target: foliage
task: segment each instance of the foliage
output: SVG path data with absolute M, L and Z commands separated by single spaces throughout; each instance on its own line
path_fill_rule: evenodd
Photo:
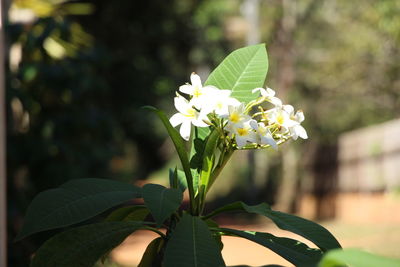
M 359 250 L 355 249 L 347 249 L 345 250 L 333 250 L 326 254 L 321 261 L 318 266 L 321 267 L 339 267 L 347 265 L 355 267 L 371 267 L 375 266 L 388 267 L 394 267 L 400 265 L 400 260 L 397 259 L 393 259 L 381 256 L 376 255 Z
M 214 126 L 201 144 L 203 164 L 197 170 L 199 175 L 192 176 L 188 159 L 189 153 L 185 148 L 183 139 L 166 118 L 163 112 L 153 109 L 162 121 L 173 140 L 180 157 L 189 191 L 190 205 L 189 210 L 181 209 L 182 199 L 182 191 L 178 188 L 178 170 L 172 172 L 170 189 L 154 184 L 147 184 L 142 189 L 126 185 L 126 190 L 122 190 L 120 183 L 111 182 L 106 186 L 105 181 L 93 179 L 78 180 L 65 184 L 60 188 L 41 193 L 32 203 L 25 221 L 29 224 L 24 232 L 19 236 L 23 237 L 34 232 L 81 222 L 96 214 L 120 203 L 128 197 L 143 197 L 145 206 L 154 219 L 155 223 L 143 216 L 139 222 L 138 217 L 128 215 L 136 211 L 135 205 L 122 208 L 113 212 L 105 222 L 76 227 L 56 235 L 43 244 L 32 261 L 32 266 L 90 266 L 116 246 L 130 233 L 138 229 L 146 229 L 157 233 L 161 236 L 150 244 L 144 256 L 140 266 L 215 266 L 225 266 L 221 253 L 220 236 L 229 235 L 245 238 L 266 247 L 296 265 L 312 266 L 317 264 L 321 257 L 326 251 L 340 247 L 338 241 L 323 227 L 310 221 L 288 214 L 271 210 L 267 204 L 249 206 L 241 202 L 234 203 L 216 210 L 207 215 L 202 216 L 206 195 L 214 180 L 218 177 L 230 156 L 234 151 L 242 149 L 257 149 L 269 147 L 269 144 L 257 144 L 250 141 L 243 145 L 229 133 L 224 132 L 224 122 L 219 125 L 213 116 L 209 117 Z M 264 102 L 275 101 L 277 110 L 282 103 L 263 91 L 261 97 L 255 99 L 252 90 L 255 79 L 262 85 L 266 72 L 266 53 L 264 44 L 239 49 L 229 55 L 217 68 L 215 73 L 211 75 L 212 79 L 225 79 L 230 85 L 240 84 L 241 90 L 239 96 L 246 100 L 254 99 L 248 103 L 248 110 Z M 320 248 L 311 248 L 295 240 L 274 236 L 268 233 L 244 232 L 233 229 L 221 228 L 214 222 L 210 222 L 209 218 L 227 211 L 237 211 L 260 214 L 269 218 L 280 228 L 300 235 L 316 244 Z M 61 198 L 66 197 L 67 201 L 54 201 L 54 205 L 61 205 L 60 211 L 70 208 L 64 215 L 59 215 L 56 208 L 42 199 L 57 199 L 58 195 L 53 197 L 53 192 L 62 192 Z M 285 130 L 285 125 L 270 124 L 273 133 L 271 138 L 280 138 L 284 141 L 286 136 L 276 131 L 289 132 L 290 127 Z M 239 75 L 226 76 L 234 70 L 233 60 L 242 73 L 261 73 L 253 76 Z M 51 226 L 42 218 L 52 218 Z M 193 90 L 201 89 L 192 81 Z M 252 70 L 252 62 L 259 62 Z M 165 235 L 160 229 L 166 227 Z M 199 186 L 194 187 L 194 179 Z M 82 194 L 88 196 L 83 201 Z M 110 197 L 100 197 L 108 193 Z M 145 208 L 139 205 L 137 209 Z

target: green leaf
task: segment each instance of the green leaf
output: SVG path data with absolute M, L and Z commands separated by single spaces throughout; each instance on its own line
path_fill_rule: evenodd
M 360 250 L 354 249 L 347 249 L 343 250 L 339 249 L 335 249 L 326 253 L 321 261 L 318 266 L 321 267 L 341 267 L 347 265 L 354 267 L 400 267 L 400 259 L 394 259 L 368 253 Z
M 268 69 L 268 59 L 264 43 L 238 49 L 228 55 L 210 75 L 204 85 L 213 85 L 220 89 L 228 89 L 232 90 L 231 96 L 236 98 L 242 102 L 247 103 L 255 99 L 259 95 L 252 94 L 251 90 L 258 87 L 263 87 Z
M 146 184 L 142 189 L 143 198 L 146 205 L 150 211 L 159 227 L 165 220 L 167 218 L 178 209 L 181 204 L 183 197 L 182 191 L 173 188 L 169 189 L 157 184 Z
M 139 264 L 138 267 L 149 267 L 158 266 L 154 264 L 160 250 L 164 243 L 164 242 L 163 238 L 159 237 L 150 242 L 150 243 L 147 247 Z
M 186 179 L 185 174 L 183 171 L 176 168 L 174 169 L 176 170 L 170 169 L 169 170 L 169 175 L 170 185 L 172 188 L 176 188 L 180 189 L 183 193 L 187 188 L 187 183 Z
M 208 190 L 208 187 L 210 183 L 210 178 L 213 170 L 215 158 L 215 154 L 216 148 L 220 139 L 220 134 L 218 131 L 214 131 L 207 137 L 206 141 L 207 140 L 204 151 L 203 156 L 203 163 L 200 175 L 200 181 L 198 189 L 199 203 L 200 204 L 199 211 L 201 213 L 203 209 L 205 201 L 205 197 Z
M 184 214 L 183 216 L 176 226 L 175 230 L 172 233 L 169 241 L 167 244 L 164 256 L 164 267 L 185 267 L 190 266 L 203 267 L 214 266 L 212 267 L 221 266 L 225 266 L 221 253 L 208 228 L 206 223 L 197 216 L 192 216 L 188 214 Z
M 106 221 L 142 221 L 146 218 L 149 213 L 149 211 L 146 207 L 140 206 L 128 206 L 126 207 L 122 207 L 112 212 L 105 220 Z
M 16 239 L 19 240 L 31 234 L 42 231 L 67 226 L 81 222 L 99 214 L 108 209 L 134 198 L 141 197 L 141 189 L 130 184 L 104 179 L 81 179 L 69 181 L 58 188 L 45 191 L 34 198 L 27 211 L 23 227 Z
M 130 234 L 143 226 L 140 222 L 104 222 L 102 223 L 88 225 L 68 230 L 53 237 L 43 244 L 36 253 L 31 263 L 31 267 L 82 267 L 92 267 L 101 256 L 117 246 Z
M 184 170 L 186 178 L 190 197 L 191 201 L 194 197 L 193 186 L 193 179 L 190 167 L 190 165 L 184 142 L 182 138 L 175 128 L 173 128 L 169 121 L 169 120 L 163 112 L 155 108 L 150 106 L 146 106 L 145 108 L 150 110 L 156 113 L 164 125 L 167 130 L 167 131 L 173 142 L 181 162 L 183 170 Z
M 236 202 L 227 205 L 216 210 L 204 217 L 206 219 L 214 216 L 220 213 L 230 211 L 244 211 L 249 213 L 253 213 L 265 216 L 269 218 L 280 228 L 297 234 L 311 241 L 322 250 L 325 251 L 341 247 L 339 243 L 333 235 L 325 228 L 318 224 L 300 217 L 293 215 L 277 211 L 274 211 L 265 203 L 253 206 L 249 206 L 242 202 Z
M 322 255 L 322 251 L 317 249 L 310 248 L 305 244 L 293 239 L 281 237 L 277 237 L 271 234 L 258 232 L 234 230 L 236 229 L 219 228 L 219 230 L 225 233 L 236 236 L 242 237 L 268 248 L 296 266 L 306 266 L 315 265 L 321 259 Z

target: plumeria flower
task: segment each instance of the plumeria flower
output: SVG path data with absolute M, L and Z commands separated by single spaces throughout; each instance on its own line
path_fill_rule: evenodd
M 180 130 L 180 134 L 185 141 L 189 140 L 190 136 L 191 128 L 191 124 L 198 127 L 206 127 L 210 126 L 203 121 L 206 119 L 205 115 L 196 110 L 193 106 L 192 102 L 187 100 L 183 97 L 178 95 L 178 96 L 174 98 L 174 104 L 178 112 L 171 117 L 170 120 L 171 125 L 174 127 L 181 124 Z
M 191 96 L 192 103 L 198 108 L 202 108 L 201 104 L 205 102 L 208 97 L 205 95 L 211 90 L 217 89 L 216 87 L 212 86 L 202 86 L 202 83 L 199 75 L 198 75 L 193 72 L 190 77 L 191 83 L 192 84 L 186 84 L 179 87 L 179 91 L 183 93 L 187 94 Z
M 267 111 L 266 111 L 269 124 L 275 124 L 279 126 L 280 130 L 280 132 L 284 133 L 289 131 L 289 128 L 293 127 L 300 124 L 296 121 L 291 119 L 290 113 L 288 112 L 282 107 L 278 106 L 274 108 Z
M 260 92 L 261 96 L 265 98 L 265 99 L 271 103 L 276 106 L 282 106 L 282 101 L 277 97 L 275 97 L 275 91 L 272 89 L 267 87 L 266 89 L 262 88 L 256 88 L 252 90 L 252 93 Z
M 256 143 L 257 141 L 257 135 L 254 131 L 249 122 L 254 120 L 249 120 L 236 125 L 233 127 L 231 127 L 229 132 L 234 135 L 237 146 L 240 148 L 244 147 L 248 142 L 252 143 Z
M 251 120 L 250 122 L 250 126 L 255 130 L 258 135 L 259 140 L 261 145 L 269 145 L 275 149 L 276 151 L 278 148 L 278 147 L 277 143 L 274 138 L 273 138 L 271 133 L 267 126 L 262 122 L 258 123 L 254 120 Z
M 230 97 L 231 91 L 232 90 L 220 90 L 216 88 L 212 89 L 212 88 L 206 91 L 208 92 L 205 94 L 204 101 L 201 106 L 202 106 L 202 111 L 203 111 L 207 114 L 213 112 L 220 116 L 226 116 L 230 113 L 228 108 L 229 106 L 236 107 L 240 105 L 241 104 L 236 98 Z
M 299 110 L 294 115 L 294 110 L 293 106 L 289 105 L 284 105 L 283 108 L 290 115 L 291 119 L 297 122 L 298 124 L 294 125 L 295 126 L 289 128 L 290 133 L 292 138 L 297 141 L 298 137 L 299 137 L 303 139 L 308 139 L 308 136 L 306 131 L 304 127 L 300 125 L 300 123 L 304 121 L 305 117 L 303 111 Z
M 228 122 L 227 121 L 226 129 L 229 131 L 233 131 L 231 130 L 237 126 L 237 125 L 242 124 L 247 121 L 250 121 L 251 117 L 249 115 L 245 114 L 245 107 L 243 103 L 238 104 L 240 105 L 228 105 L 228 114 L 220 117 L 226 118 Z

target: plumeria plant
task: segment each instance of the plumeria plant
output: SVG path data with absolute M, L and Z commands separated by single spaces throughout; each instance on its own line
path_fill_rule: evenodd
M 207 194 L 217 178 L 224 179 L 222 170 L 233 154 L 239 150 L 262 149 L 277 149 L 282 143 L 300 138 L 307 139 L 307 134 L 301 123 L 304 119 L 303 112 L 283 103 L 271 88 L 263 88 L 268 68 L 268 61 L 265 46 L 261 44 L 239 49 L 231 53 L 210 75 L 203 85 L 199 76 L 193 72 L 190 77 L 191 82 L 179 87 L 173 102 L 178 112 L 167 118 L 163 111 L 151 107 L 146 107 L 158 115 L 173 142 L 182 165 L 170 170 L 169 174 L 170 188 L 155 184 L 146 184 L 142 188 L 116 181 L 100 179 L 82 179 L 69 181 L 58 188 L 40 193 L 33 201 L 28 209 L 23 228 L 16 240 L 41 231 L 64 227 L 68 229 L 52 237 L 41 246 L 33 258 L 31 267 L 62 267 L 93 266 L 132 233 L 141 229 L 152 231 L 159 235 L 148 246 L 139 265 L 141 267 L 159 266 L 172 267 L 226 266 L 221 253 L 223 246 L 221 236 L 231 236 L 248 239 L 271 250 L 296 266 L 316 266 L 326 251 L 342 247 L 333 235 L 319 224 L 293 215 L 273 210 L 265 203 L 252 206 L 239 201 L 221 207 L 204 214 Z M 220 227 L 213 217 L 225 212 L 237 212 L 261 215 L 271 220 L 277 227 L 296 234 L 312 242 L 315 246 L 311 247 L 297 240 L 265 233 Z M 107 211 L 115 207 L 101 222 L 70 227 Z M 187 189 L 190 200 L 187 209 L 182 206 L 183 194 Z M 128 203 L 135 198 L 143 198 L 142 204 Z M 123 207 L 115 208 L 124 203 Z

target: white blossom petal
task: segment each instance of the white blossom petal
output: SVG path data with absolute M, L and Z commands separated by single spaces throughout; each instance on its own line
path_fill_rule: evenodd
M 186 120 L 186 121 L 183 122 L 180 128 L 180 134 L 184 140 L 188 141 L 190 137 L 191 127 L 191 122 Z
M 196 74 L 194 72 L 191 74 L 191 78 L 190 76 L 192 86 L 199 88 L 199 89 L 202 88 L 202 85 L 200 76 Z
M 303 111 L 300 110 L 296 112 L 295 116 L 295 120 L 300 123 L 305 119 Z
M 178 96 L 174 98 L 174 103 L 175 107 L 180 113 L 185 114 L 186 114 L 189 107 L 189 103 L 185 98 L 181 96 Z
M 184 84 L 186 85 L 183 85 L 179 87 L 179 91 L 186 94 L 191 95 L 193 94 L 193 89 L 194 89 L 192 85 L 188 84 Z
M 266 144 L 270 145 L 273 149 L 277 150 L 278 148 L 277 142 L 274 139 L 271 135 L 271 134 L 267 133 L 269 134 L 267 134 L 263 136 L 261 136 L 261 142 L 262 144 Z
M 308 139 L 308 136 L 306 131 L 304 127 L 300 125 L 299 125 L 295 126 L 295 127 L 297 135 L 303 139 Z
M 175 127 L 180 124 L 185 120 L 185 115 L 184 117 L 181 113 L 177 113 L 173 115 L 169 120 L 172 126 Z
M 236 135 L 235 140 L 238 147 L 240 148 L 244 147 L 247 143 L 247 138 L 243 137 L 239 135 Z
M 276 106 L 282 106 L 282 102 L 281 99 L 280 99 L 276 97 L 272 96 L 268 98 L 269 102 Z
M 290 115 L 294 114 L 294 107 L 291 105 L 283 105 L 283 110 L 284 110 Z

